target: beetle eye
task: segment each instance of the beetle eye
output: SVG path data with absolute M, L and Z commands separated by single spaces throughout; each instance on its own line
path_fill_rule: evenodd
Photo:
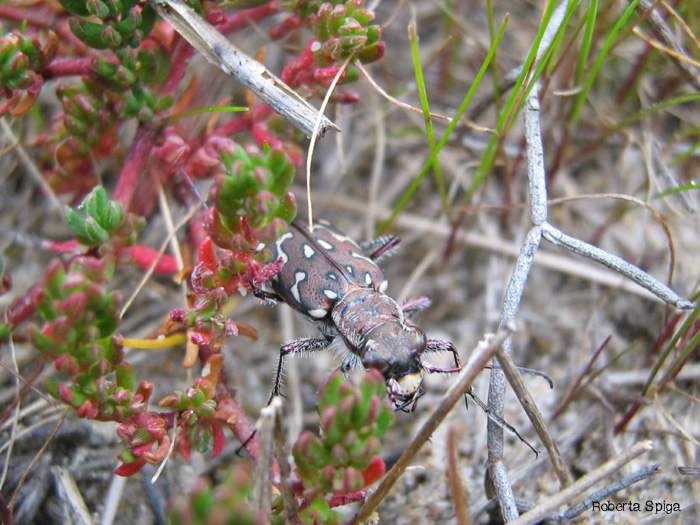
M 390 363 L 385 359 L 374 352 L 370 351 L 362 358 L 362 364 L 366 370 L 375 369 L 384 374 L 388 371 L 390 367 Z
M 416 327 L 415 332 L 415 340 L 416 338 L 414 350 L 417 354 L 422 354 L 425 350 L 427 342 L 425 334 L 420 328 Z

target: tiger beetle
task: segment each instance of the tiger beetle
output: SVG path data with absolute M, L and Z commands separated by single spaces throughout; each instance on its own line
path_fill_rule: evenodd
M 390 236 L 359 244 L 324 221 L 316 221 L 311 229 L 306 221 L 295 220 L 287 232 L 279 237 L 271 248 L 273 260 L 282 260 L 284 266 L 270 282 L 273 292 L 253 287 L 254 294 L 260 298 L 286 303 L 316 324 L 323 337 L 298 339 L 281 347 L 271 399 L 280 394 L 284 359 L 288 355 L 327 350 L 339 337 L 344 345 L 342 370 L 346 372 L 359 364 L 366 370 L 377 369 L 384 376 L 388 396 L 397 411 L 413 412 L 418 400 L 424 393 L 421 387 L 423 373 L 455 373 L 461 370 L 458 354 L 453 344 L 445 341 L 427 339 L 424 331 L 408 319 L 431 303 L 426 297 L 400 305 L 385 293 L 388 281 L 376 263 L 399 243 L 399 237 Z M 455 368 L 438 368 L 422 361 L 423 354 L 449 351 L 453 356 Z M 537 452 L 515 429 L 493 414 L 470 389 L 466 392 L 497 423 L 506 427 Z
M 447 342 L 427 339 L 424 331 L 408 320 L 412 315 L 430 304 L 428 299 L 424 298 L 399 306 L 394 299 L 385 294 L 388 282 L 376 262 L 399 243 L 397 236 L 384 237 L 360 245 L 324 221 L 316 221 L 312 229 L 304 222 L 298 220 L 272 245 L 272 260 L 282 259 L 284 266 L 271 281 L 273 292 L 257 289 L 253 292 L 261 298 L 284 302 L 314 322 L 324 337 L 299 339 L 281 347 L 279 360 L 272 395 L 279 395 L 284 359 L 287 355 L 325 350 L 340 336 L 345 347 L 342 370 L 347 371 L 357 365 L 380 371 L 385 378 L 387 394 L 397 409 L 406 412 L 414 411 L 418 399 L 423 393 L 421 387 L 423 372 L 456 372 L 460 370 L 459 360 L 454 344 Z M 455 368 L 445 369 L 436 368 L 422 362 L 421 357 L 424 353 L 450 351 L 455 359 Z

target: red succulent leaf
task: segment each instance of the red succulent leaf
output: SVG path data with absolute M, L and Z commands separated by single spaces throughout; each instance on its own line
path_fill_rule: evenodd
M 386 471 L 386 465 L 380 456 L 374 456 L 370 462 L 369 466 L 362 471 L 363 479 L 364 477 L 365 486 L 367 486 L 379 479 Z
M 217 457 L 222 451 L 224 447 L 225 443 L 225 436 L 220 426 L 217 422 L 211 421 L 211 428 L 213 436 L 213 443 L 212 458 Z
M 117 468 L 114 472 L 117 475 L 124 477 L 128 477 L 133 475 L 140 471 L 142 467 L 146 464 L 146 460 L 144 458 L 140 458 L 135 461 L 131 463 L 124 463 Z

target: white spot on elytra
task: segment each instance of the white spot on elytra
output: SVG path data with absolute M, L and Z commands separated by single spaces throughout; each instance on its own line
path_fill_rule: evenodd
M 337 281 L 337 275 L 336 277 L 335 273 L 328 273 L 327 275 L 331 280 L 336 281 Z
M 305 258 L 310 259 L 315 255 L 315 252 L 312 247 L 308 244 L 304 243 L 303 246 L 303 254 Z
M 350 275 L 354 275 L 354 270 L 352 266 L 353 265 L 346 265 L 345 268 L 348 272 Z
M 367 272 L 366 274 L 365 272 L 365 281 L 367 285 L 371 285 L 372 283 L 372 279 L 371 275 Z
M 335 239 L 339 242 L 342 243 L 348 242 L 354 245 L 356 245 L 355 241 L 346 235 L 340 233 L 336 231 L 333 231 L 329 229 L 328 232 Z
M 378 289 L 379 292 L 384 293 L 387 288 L 388 284 L 388 280 L 384 280 L 380 285 Z
M 327 314 L 327 310 L 323 309 L 315 309 L 313 310 L 309 310 L 308 313 L 311 316 L 319 319 L 325 317 Z
M 316 239 L 316 242 L 323 248 L 327 250 L 333 250 L 334 248 L 332 244 L 322 239 Z
M 366 255 L 353 251 L 349 251 L 350 255 L 354 258 L 356 258 L 365 261 L 374 266 L 376 266 L 376 265 L 373 260 L 366 256 Z
M 281 236 L 277 239 L 275 243 L 279 257 L 282 258 L 284 265 L 288 262 L 289 258 L 288 256 L 282 247 L 283 243 L 288 239 L 292 238 L 293 234 L 292 232 L 287 232 Z
M 333 291 L 328 289 L 324 289 L 323 292 L 326 296 L 327 298 L 332 299 L 336 299 L 338 296 L 338 294 Z
M 301 302 L 300 297 L 299 288 L 298 290 L 299 285 L 302 281 L 306 279 L 306 273 L 301 271 L 295 273 L 295 281 L 294 285 L 292 285 L 290 289 L 292 294 L 294 298 L 297 302 Z

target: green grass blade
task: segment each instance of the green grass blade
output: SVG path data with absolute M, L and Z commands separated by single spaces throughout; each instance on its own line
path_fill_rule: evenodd
M 700 148 L 700 140 L 692 145 L 688 150 L 675 157 L 669 164 L 672 166 L 676 165 L 685 160 L 692 155 L 696 151 Z
M 213 107 L 207 107 L 192 109 L 174 117 L 168 121 L 168 125 L 172 124 L 183 118 L 197 114 L 219 112 L 241 112 L 248 111 L 249 108 L 245 107 L 233 106 L 215 106 Z
M 514 107 L 522 102 L 533 85 L 532 81 L 527 88 L 523 89 L 524 83 L 530 72 L 537 55 L 541 41 L 556 5 L 551 1 L 543 17 L 541 25 L 518 78 L 496 126 L 497 132 L 490 140 L 467 195 L 466 200 L 470 200 L 473 195 L 489 173 L 493 164 L 497 150 L 496 146 L 498 145 L 508 125 L 517 115 L 517 111 L 514 111 Z
M 494 94 L 494 104 L 497 115 L 500 115 L 501 107 L 501 101 L 499 81 L 498 62 L 495 56 L 491 64 Z M 489 27 L 489 39 L 492 44 L 496 35 L 495 32 L 495 21 L 493 15 L 493 4 L 492 0 L 487 0 L 487 8 Z
M 676 350 L 678 342 L 693 326 L 700 313 L 700 307 L 696 307 L 692 313 L 687 318 L 680 329 L 673 336 L 659 356 L 644 387 L 643 394 L 644 397 L 649 397 L 654 385 L 654 381 L 670 354 Z M 686 350 L 693 349 L 698 342 L 694 340 L 699 336 L 696 334 L 691 342 L 685 348 Z M 671 370 L 675 370 L 679 363 L 678 358 L 671 367 Z M 687 357 L 685 351 L 681 357 Z M 667 372 L 666 377 L 669 377 Z
M 438 154 L 458 124 L 461 117 L 465 111 L 485 74 L 503 36 L 508 22 L 508 16 L 506 16 L 496 37 L 472 85 L 466 95 L 439 143 L 436 147 Z M 395 219 L 409 201 L 415 191 L 418 187 L 421 181 L 432 165 L 432 157 L 424 165 L 419 174 L 402 197 L 389 218 L 379 224 L 377 228 L 377 235 L 381 234 Z
M 695 190 L 700 189 L 700 183 L 691 183 L 672 188 L 655 194 L 651 197 L 651 201 L 652 200 L 663 198 L 670 195 L 683 193 L 687 191 Z
M 641 110 L 631 115 L 611 129 L 607 134 L 612 134 L 617 132 L 635 122 L 645 117 L 653 114 L 661 110 L 674 106 L 690 102 L 695 102 L 700 101 L 700 93 L 691 93 L 678 96 L 665 100 Z
M 568 126 L 573 127 L 577 121 L 603 63 L 607 57 L 615 42 L 616 38 L 625 24 L 633 13 L 640 0 L 632 0 L 611 30 L 606 36 L 605 41 L 591 69 L 586 77 L 586 81 L 574 104 L 570 121 Z
M 436 182 L 440 193 L 444 208 L 448 209 L 447 193 L 444 187 L 435 140 L 432 118 L 431 117 L 425 82 L 420 61 L 418 42 L 415 24 L 412 22 L 408 27 L 408 31 L 415 76 L 420 100 L 425 122 L 426 134 L 429 143 L 430 151 L 430 159 L 435 175 Z
M 586 28 L 584 34 L 575 78 L 576 86 L 580 85 L 584 75 L 586 65 L 590 51 L 598 10 L 598 0 L 592 0 L 589 5 L 586 23 Z

